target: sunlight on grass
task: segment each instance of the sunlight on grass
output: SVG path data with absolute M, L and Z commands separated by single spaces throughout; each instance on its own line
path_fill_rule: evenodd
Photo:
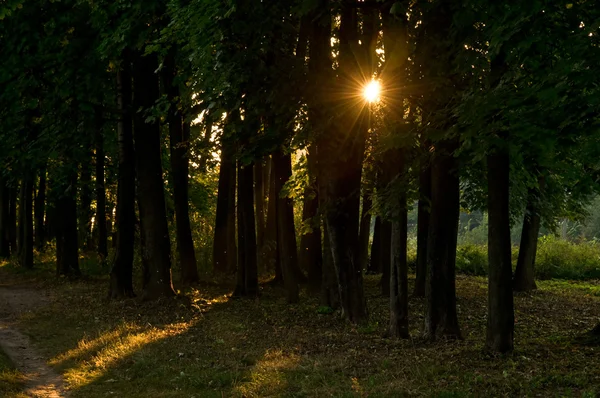
M 66 380 L 70 388 L 79 388 L 92 383 L 102 376 L 108 368 L 115 366 L 119 361 L 141 350 L 147 345 L 160 340 L 177 336 L 185 332 L 193 326 L 192 322 L 170 324 L 163 328 L 151 327 L 142 331 L 132 325 L 125 324 L 113 331 L 103 334 L 97 338 L 92 340 L 83 339 L 78 343 L 78 347 L 56 357 L 50 361 L 50 365 L 57 365 L 69 358 L 80 358 L 78 365 L 67 370 L 64 374 Z M 81 358 L 82 354 L 87 359 Z
M 285 392 L 288 384 L 283 372 L 294 370 L 298 365 L 301 359 L 293 353 L 286 353 L 281 350 L 275 350 L 266 352 L 263 358 L 256 362 L 249 376 L 249 381 L 237 386 L 234 390 L 243 396 L 268 396 L 279 395 Z

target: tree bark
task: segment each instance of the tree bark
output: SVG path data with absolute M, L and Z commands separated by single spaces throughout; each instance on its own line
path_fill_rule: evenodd
M 385 297 L 389 297 L 390 293 L 389 286 L 390 288 L 390 282 L 391 256 L 392 223 L 388 220 L 382 220 L 381 224 L 380 259 L 381 265 L 378 267 L 381 269 L 382 275 L 380 280 L 381 294 Z
M 161 155 L 161 140 L 159 119 L 146 123 L 146 115 L 142 112 L 137 112 L 134 117 L 134 137 L 136 157 L 136 169 L 138 180 L 138 194 L 140 217 L 143 221 L 143 227 L 141 231 L 146 244 L 141 256 L 146 259 L 149 269 L 149 279 L 144 288 L 143 298 L 149 300 L 176 295 L 172 286 L 171 265 L 171 251 L 167 219 Z M 159 68 L 156 54 L 143 57 L 138 56 L 134 65 L 134 109 L 149 110 L 159 97 L 159 89 L 158 76 L 153 72 Z
M 214 235 L 213 250 L 213 272 L 220 273 L 232 272 L 235 268 L 235 261 L 231 260 L 233 254 L 233 259 L 237 255 L 235 247 L 235 185 L 236 173 L 233 146 L 222 138 L 221 153 L 221 161 L 219 175 L 217 199 L 217 205 Z M 233 248 L 231 238 L 233 234 Z
M 371 227 L 371 216 L 370 211 L 372 207 L 372 189 L 368 187 L 363 189 L 362 208 L 359 235 L 359 252 L 358 256 L 359 265 L 362 270 L 367 270 L 369 261 L 369 252 L 368 252 Z
M 77 167 L 72 164 L 65 164 L 65 172 L 67 175 L 67 183 L 60 186 L 58 194 L 59 195 L 55 209 L 56 213 L 55 220 L 56 224 L 57 276 L 63 276 L 76 277 L 80 276 L 78 241 L 78 213 L 76 196 L 77 190 L 77 173 L 72 171 Z M 73 162 L 69 156 L 67 162 Z
M 409 338 L 408 321 L 408 288 L 407 275 L 408 271 L 407 258 L 407 218 L 406 195 L 404 191 L 397 200 L 398 213 L 392 220 L 391 243 L 390 281 L 389 285 L 390 301 L 390 318 L 389 333 L 390 337 L 401 338 Z
M 133 269 L 135 234 L 135 155 L 133 139 L 133 125 L 131 109 L 132 91 L 132 85 L 131 66 L 127 50 L 123 56 L 123 62 L 117 76 L 118 107 L 121 113 L 117 128 L 118 140 L 118 175 L 117 198 L 115 227 L 116 231 L 116 240 L 113 236 L 113 242 L 116 246 L 116 253 L 115 260 L 110 273 L 110 284 L 109 297 L 115 299 L 135 296 L 133 286 Z
M 8 230 L 8 236 L 10 247 L 10 251 L 11 255 L 18 253 L 17 234 L 17 188 L 12 186 L 9 190 L 9 207 Z
M 260 159 L 255 162 L 254 167 L 254 197 L 256 212 L 256 214 L 257 247 L 262 248 L 264 244 L 265 228 L 265 205 L 264 188 L 263 171 L 264 163 L 262 159 Z
M 177 247 L 181 269 L 181 281 L 186 284 L 193 284 L 199 281 L 196 258 L 189 216 L 189 183 L 188 179 L 189 171 L 189 126 L 183 117 L 177 110 L 175 101 L 177 101 L 180 95 L 179 88 L 174 84 L 173 79 L 175 75 L 175 63 L 172 55 L 167 57 L 163 71 L 163 78 L 171 105 L 168 116 L 169 132 L 170 136 L 171 176 L 173 183 L 175 213 L 176 217 L 176 229 Z
M 426 164 L 422 164 L 419 179 L 419 194 L 418 209 L 417 232 L 417 248 L 416 271 L 416 276 L 415 285 L 413 293 L 413 297 L 425 297 L 427 269 L 427 262 L 428 232 L 430 220 L 431 192 L 431 170 L 428 159 Z
M 277 233 L 278 249 L 284 285 L 286 290 L 288 302 L 293 303 L 298 302 L 299 298 L 298 277 L 299 273 L 293 211 L 293 205 L 292 200 L 286 197 L 281 197 L 281 192 L 285 183 L 292 177 L 291 160 L 291 154 L 284 154 L 280 148 L 273 155 L 273 165 L 275 172 L 275 178 L 276 182 L 275 187 L 277 212 Z
M 275 274 L 274 280 L 272 282 L 276 284 L 284 282 L 281 269 L 278 240 L 277 202 L 278 198 L 276 187 L 276 174 L 272 159 L 270 159 L 269 164 L 272 165 L 269 180 L 269 194 L 267 206 L 267 218 L 265 234 L 265 241 L 261 253 L 262 260 L 266 265 L 267 269 L 273 270 Z
M 367 270 L 368 270 L 368 273 L 373 274 L 381 273 L 381 239 L 382 221 L 380 216 L 376 216 L 375 218 L 373 238 L 371 245 L 370 259 Z
M 237 282 L 234 296 L 243 297 L 256 297 L 258 294 L 258 281 L 257 258 L 255 223 L 253 197 L 253 164 L 243 166 L 238 166 L 238 257 Z
M 539 232 L 541 225 L 541 219 L 537 205 L 538 201 L 537 195 L 539 191 L 531 189 L 529 192 L 524 218 L 520 243 L 518 259 L 513 281 L 513 289 L 520 292 L 529 291 L 537 289 L 534 272 Z
M 491 350 L 503 353 L 512 351 L 513 347 L 514 327 L 514 310 L 512 286 L 511 246 L 509 208 L 509 174 L 510 166 L 508 148 L 497 148 L 495 152 L 487 156 L 488 180 L 488 260 L 489 266 L 488 289 L 488 306 L 486 346 Z
M 33 233 L 33 200 L 34 182 L 29 173 L 21 182 L 19 209 L 19 260 L 21 266 L 28 269 L 32 269 L 34 264 L 33 263 L 34 258 L 33 253 L 34 248 Z
M 85 149 L 85 160 L 81 163 L 80 184 L 80 206 L 78 214 L 78 224 L 79 242 L 84 250 L 89 250 L 91 243 L 91 233 L 92 215 L 91 204 L 92 200 L 91 179 L 92 172 L 91 167 L 91 160 L 92 156 L 90 147 Z
M 300 248 L 300 268 L 307 271 L 309 288 L 313 292 L 319 292 L 321 288 L 322 276 L 322 241 L 320 221 L 318 214 L 319 201 L 316 177 L 316 155 L 314 145 L 308 147 L 307 158 L 307 163 L 309 182 L 304 192 L 304 198 L 302 218 L 304 224 L 310 224 L 310 230 L 305 232 L 301 237 Z
M 46 175 L 47 173 L 45 165 L 40 171 L 39 176 L 39 180 L 37 194 L 35 197 L 34 205 L 35 223 L 35 245 L 38 252 L 42 252 L 44 250 L 46 237 L 44 221 L 45 215 L 46 191 Z
M 432 193 L 430 223 L 428 234 L 427 273 L 426 291 L 425 338 L 432 340 L 444 335 L 449 338 L 462 338 L 458 322 L 456 307 L 455 266 L 459 213 L 459 198 L 460 192 L 457 160 L 452 156 L 459 143 L 453 141 L 441 141 L 437 143 L 432 166 Z
M 97 233 L 97 252 L 101 262 L 103 265 L 108 255 L 107 234 L 106 199 L 105 180 L 105 162 L 104 139 L 102 133 L 101 126 L 96 126 L 94 139 L 96 148 L 95 155 L 95 185 L 96 207 L 95 222 Z
M 9 258 L 10 254 L 9 224 L 10 204 L 10 189 L 7 181 L 4 177 L 0 176 L 0 258 Z

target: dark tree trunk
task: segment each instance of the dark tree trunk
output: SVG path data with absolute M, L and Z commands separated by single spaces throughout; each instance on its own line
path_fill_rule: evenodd
M 327 223 L 323 222 L 323 231 L 324 235 L 323 244 L 323 261 L 322 274 L 321 297 L 321 305 L 329 307 L 333 309 L 337 309 L 341 307 L 339 290 L 335 268 L 333 262 L 332 252 L 328 237 Z
M 57 276 L 65 276 L 76 277 L 80 275 L 79 262 L 77 213 L 78 213 L 76 196 L 77 174 L 72 171 L 75 167 L 70 167 L 66 164 L 67 184 L 61 186 L 58 193 L 59 197 L 56 204 L 55 209 L 57 261 Z
M 220 273 L 232 272 L 235 268 L 235 258 L 236 254 L 235 243 L 235 183 L 236 173 L 233 146 L 227 142 L 222 142 L 221 153 L 221 160 L 218 185 L 216 218 L 213 247 L 213 272 Z M 233 237 L 233 248 L 232 245 L 232 235 Z
M 163 70 L 164 83 L 167 88 L 169 99 L 172 103 L 169 111 L 168 118 L 170 139 L 171 169 L 171 178 L 173 182 L 175 212 L 176 216 L 176 229 L 177 247 L 181 269 L 181 281 L 186 284 L 193 284 L 199 281 L 194 245 L 192 237 L 189 215 L 189 183 L 188 179 L 189 171 L 189 126 L 182 116 L 177 110 L 175 101 L 177 101 L 180 95 L 179 88 L 174 85 L 175 66 L 173 57 L 168 55 Z
M 95 185 L 96 207 L 95 222 L 97 234 L 97 252 L 101 262 L 103 265 L 108 255 L 107 234 L 106 199 L 105 180 L 105 161 L 104 140 L 100 126 L 96 126 L 95 133 L 95 144 L 96 148 L 95 159 Z
M 511 245 L 509 209 L 509 172 L 510 168 L 508 148 L 500 148 L 494 153 L 487 156 L 488 180 L 488 215 L 489 219 L 488 232 L 488 261 L 489 265 L 487 333 L 486 346 L 491 350 L 504 353 L 513 350 L 514 322 L 514 311 L 512 285 Z
M 361 270 L 367 270 L 369 261 L 369 255 L 368 251 L 371 226 L 371 216 L 370 211 L 372 207 L 372 189 L 365 188 L 363 192 L 362 205 L 362 209 L 359 236 L 359 250 L 358 259 Z
M 138 180 L 138 192 L 140 217 L 143 221 L 141 232 L 147 245 L 142 252 L 142 257 L 146 259 L 149 267 L 149 279 L 144 289 L 143 297 L 147 300 L 155 299 L 164 296 L 171 296 L 175 295 L 172 284 L 171 269 L 171 252 L 164 192 L 163 174 L 161 156 L 161 144 L 160 125 L 158 120 L 146 123 L 146 117 L 143 112 L 137 112 L 134 117 L 134 137 L 136 157 L 136 169 Z M 156 54 L 144 57 L 137 57 L 134 67 L 134 109 L 150 109 L 159 97 L 158 76 L 153 72 L 159 68 Z
M 275 172 L 275 178 L 276 182 L 275 187 L 277 211 L 277 232 L 278 249 L 284 285 L 287 293 L 287 298 L 288 302 L 293 303 L 298 302 L 299 298 L 298 277 L 299 270 L 298 265 L 297 251 L 294 222 L 293 205 L 292 200 L 286 197 L 282 197 L 281 192 L 285 183 L 292 177 L 291 160 L 291 154 L 284 154 L 281 150 L 277 150 L 273 155 L 273 165 Z
M 382 274 L 380 282 L 381 289 L 381 293 L 384 297 L 388 297 L 390 293 L 389 287 L 390 287 L 391 252 L 392 224 L 390 220 L 382 220 L 381 226 L 380 255 L 380 260 L 381 264 L 380 267 Z
M 427 164 L 422 166 L 419 178 L 419 193 L 418 210 L 417 233 L 417 248 L 416 271 L 416 276 L 415 285 L 413 293 L 413 297 L 424 297 L 426 288 L 427 264 L 427 255 L 428 233 L 430 218 L 431 194 L 431 168 L 427 159 Z
M 92 156 L 91 151 L 88 147 L 85 152 L 85 160 L 81 163 L 80 186 L 80 205 L 78 223 L 79 242 L 84 250 L 89 250 L 91 242 L 91 232 L 92 216 L 93 214 L 91 209 L 92 193 L 91 174 L 92 176 L 91 161 Z
M 253 164 L 243 166 L 238 166 L 238 257 L 237 282 L 234 296 L 247 297 L 256 297 L 258 294 L 258 281 L 257 258 L 255 223 L 253 197 Z
M 389 333 L 390 337 L 401 338 L 409 338 L 408 323 L 408 288 L 407 275 L 408 271 L 407 260 L 407 217 L 406 194 L 402 193 L 397 199 L 398 214 L 394 216 L 392 220 L 391 243 L 390 281 L 389 285 L 390 303 L 390 318 Z M 398 161 L 402 166 L 403 159 Z
M 453 155 L 458 143 L 451 141 L 442 141 L 437 144 L 432 165 L 432 190 L 431 211 L 428 238 L 426 298 L 426 308 L 424 333 L 426 338 L 433 340 L 441 336 L 452 338 L 462 338 L 458 322 L 456 307 L 455 266 L 459 213 L 459 198 L 460 192 L 457 161 Z
M 115 228 L 116 232 L 116 240 L 113 236 L 113 244 L 116 244 L 116 253 L 115 260 L 110 273 L 110 285 L 109 298 L 116 298 L 134 297 L 133 282 L 133 268 L 135 233 L 135 156 L 133 138 L 133 126 L 131 109 L 132 89 L 132 81 L 130 61 L 126 51 L 123 57 L 123 63 L 117 74 L 118 107 L 121 112 L 121 117 L 117 125 L 118 141 L 118 178 L 116 216 Z
M 12 186 L 9 190 L 9 208 L 8 231 L 8 236 L 10 247 L 11 256 L 18 253 L 17 234 L 17 188 Z
M 368 273 L 372 274 L 376 274 L 381 272 L 381 242 L 382 221 L 380 216 L 376 216 L 374 226 L 373 240 L 371 246 L 370 260 L 368 267 Z
M 314 146 L 308 147 L 307 160 L 309 183 L 304 192 L 304 198 L 302 218 L 306 228 L 307 226 L 311 230 L 305 231 L 301 238 L 300 247 L 300 268 L 307 271 L 309 288 L 312 292 L 319 292 L 321 288 L 322 276 L 322 242 L 320 218 L 318 216 L 318 210 L 319 202 L 316 175 L 316 155 Z
M 33 252 L 34 248 L 33 233 L 33 200 L 34 182 L 30 175 L 22 180 L 20 191 L 19 214 L 19 260 L 22 267 L 30 269 L 33 268 Z
M 513 281 L 513 290 L 521 292 L 535 290 L 536 286 L 534 273 L 538 239 L 541 223 L 541 219 L 537 205 L 539 199 L 536 196 L 538 190 L 530 190 L 524 218 L 520 243 L 518 259 Z
M 264 184 L 263 175 L 264 177 L 263 168 L 263 159 L 258 159 L 254 165 L 254 197 L 256 212 L 257 247 L 262 248 L 264 244 L 265 226 L 265 209 Z
M 34 207 L 35 221 L 35 241 L 36 249 L 41 253 L 44 249 L 46 236 L 45 231 L 44 219 L 45 217 L 46 189 L 46 168 L 44 167 L 40 170 L 37 194 L 35 197 Z
M 10 206 L 10 189 L 6 179 L 0 176 L 0 258 L 8 258 L 10 255 L 9 222 Z
M 261 253 L 262 261 L 266 264 L 267 268 L 275 272 L 275 277 L 272 283 L 282 283 L 283 281 L 278 243 L 277 201 L 276 180 L 276 175 L 274 165 L 271 169 L 268 186 L 270 186 L 269 191 L 270 192 L 267 207 L 267 218 L 265 234 L 265 241 Z M 273 163 L 272 158 L 269 163 L 269 165 Z

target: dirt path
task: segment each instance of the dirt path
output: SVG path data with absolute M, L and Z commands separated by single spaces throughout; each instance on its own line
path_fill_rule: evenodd
M 61 376 L 48 367 L 45 361 L 32 347 L 28 338 L 15 328 L 15 321 L 22 314 L 33 310 L 43 305 L 48 301 L 48 297 L 41 291 L 31 288 L 0 285 L 0 347 L 11 359 L 20 371 L 26 375 L 27 381 L 25 394 L 30 397 L 43 398 L 58 398 L 67 396 L 64 387 L 64 382 Z

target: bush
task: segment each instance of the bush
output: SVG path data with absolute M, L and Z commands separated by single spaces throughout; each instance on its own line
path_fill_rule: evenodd
M 600 243 L 593 241 L 588 241 L 575 243 L 559 239 L 551 234 L 540 238 L 538 245 L 536 264 L 536 277 L 539 279 L 549 279 L 553 278 L 564 279 L 600 279 Z
M 560 239 L 552 235 L 539 238 L 535 269 L 536 279 L 573 279 L 577 280 L 590 279 L 600 279 L 600 243 L 593 241 L 575 243 Z M 456 266 L 457 272 L 463 274 L 483 276 L 487 275 L 488 262 L 486 245 L 464 244 L 457 247 Z M 513 270 L 516 265 L 519 250 L 518 246 L 513 246 L 512 253 Z
M 457 272 L 470 275 L 479 275 L 477 276 L 487 275 L 488 262 L 487 255 L 487 249 L 486 245 L 476 244 L 464 244 L 457 247 L 456 264 Z

